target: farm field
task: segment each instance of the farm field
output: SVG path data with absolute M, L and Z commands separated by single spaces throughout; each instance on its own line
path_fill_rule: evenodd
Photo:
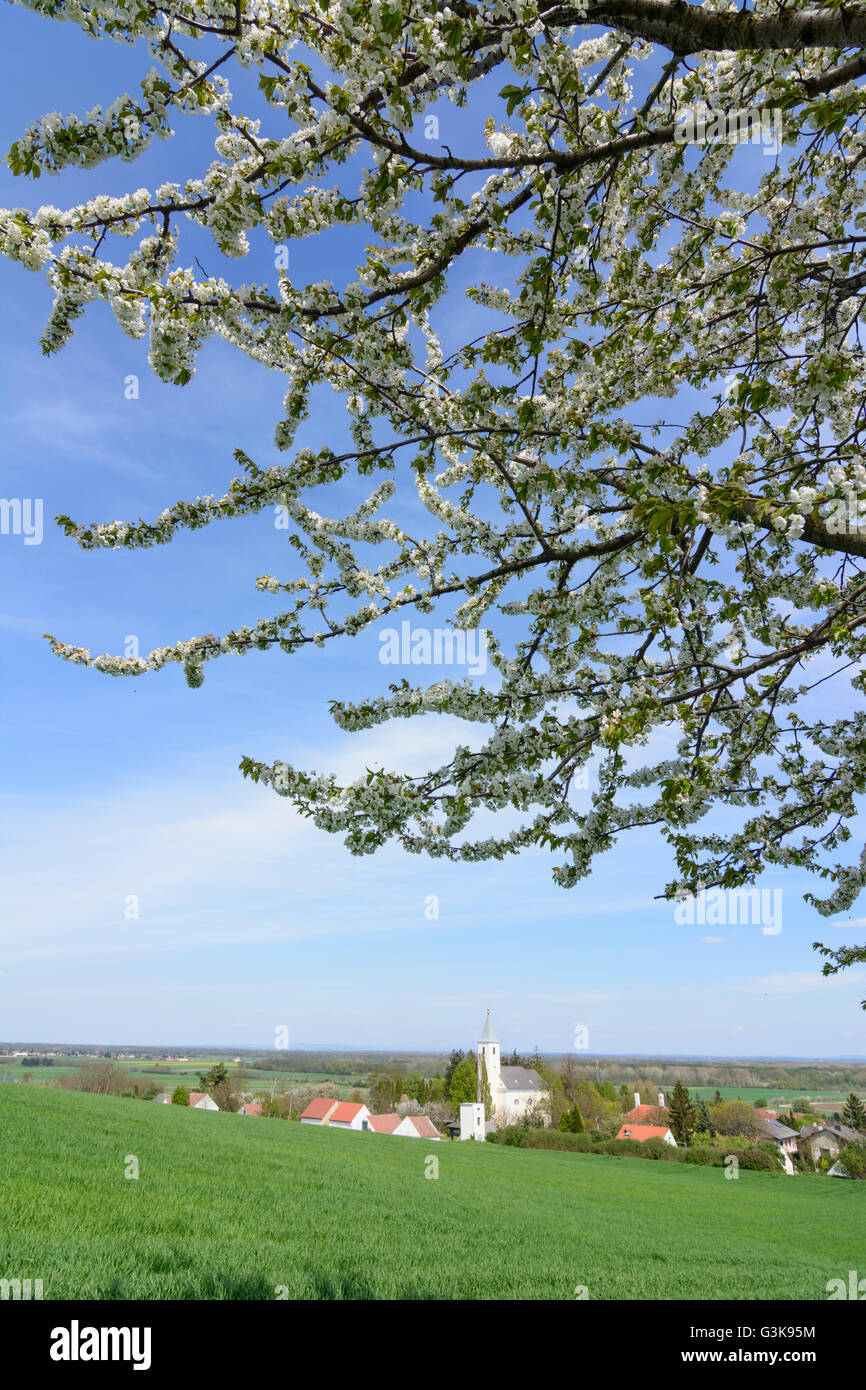
M 826 1282 L 861 1264 L 866 1225 L 866 1193 L 860 1183 L 749 1172 L 727 1181 L 722 1171 L 669 1163 L 457 1143 L 402 1140 L 41 1088 L 1 1085 L 0 1095 L 0 1277 L 43 1278 L 45 1299 L 271 1299 L 279 1285 L 294 1299 L 572 1299 L 581 1284 L 592 1299 L 826 1299 Z M 131 1155 L 139 1162 L 139 1179 L 124 1176 Z M 431 1156 L 439 1160 L 438 1179 L 424 1178 Z
M 215 1062 L 212 1056 L 183 1062 L 160 1062 L 149 1067 L 146 1059 L 132 1061 L 111 1059 L 112 1065 L 129 1073 L 129 1088 L 137 1084 L 144 1090 L 152 1083 L 168 1090 L 182 1084 L 189 1089 L 198 1089 L 200 1074 L 208 1072 Z M 244 1070 L 250 1089 L 270 1090 L 275 1080 L 302 1085 L 328 1083 L 340 1086 L 346 1094 L 365 1084 L 366 1078 L 320 1072 L 265 1071 L 226 1061 L 229 1072 Z M 5 1077 L 17 1080 L 29 1075 L 34 1085 L 46 1086 L 62 1077 L 74 1076 L 84 1068 L 103 1062 L 102 1058 L 79 1058 L 65 1061 L 59 1059 L 49 1067 L 23 1066 L 20 1059 L 2 1058 L 0 1062 L 0 1082 Z
M 815 1104 L 824 1108 L 841 1109 L 844 1105 L 847 1093 L 841 1090 L 804 1088 L 778 1091 L 767 1086 L 761 1087 L 739 1086 L 719 1087 L 711 1086 L 689 1086 L 689 1092 L 708 1100 L 714 1095 L 717 1088 L 725 1101 L 740 1099 L 751 1104 L 760 1099 L 765 1099 L 769 1107 L 778 1109 L 789 1105 L 796 1098 L 810 1098 Z

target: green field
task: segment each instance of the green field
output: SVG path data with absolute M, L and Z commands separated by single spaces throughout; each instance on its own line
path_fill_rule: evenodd
M 789 1106 L 792 1101 L 799 1098 L 810 1099 L 822 1108 L 842 1109 L 848 1092 L 827 1089 L 817 1090 L 806 1088 L 779 1091 L 767 1086 L 762 1087 L 740 1086 L 726 1087 L 721 1085 L 718 1089 L 725 1101 L 740 1099 L 750 1104 L 760 1099 L 766 1099 L 769 1108 L 781 1109 Z M 717 1087 L 711 1086 L 689 1086 L 690 1093 L 708 1100 L 714 1095 Z
M 128 1085 L 131 1090 L 137 1084 L 142 1091 L 152 1084 L 170 1090 L 181 1084 L 191 1090 L 200 1088 L 200 1075 L 209 1072 L 214 1063 L 214 1057 L 190 1058 L 187 1062 L 160 1062 L 157 1069 L 145 1059 L 135 1061 L 111 1059 L 112 1065 L 128 1073 Z M 350 1074 L 337 1075 L 321 1072 L 265 1071 L 228 1061 L 226 1065 L 230 1073 L 243 1070 L 247 1078 L 245 1085 L 250 1090 L 270 1091 L 275 1081 L 310 1087 L 325 1082 L 340 1087 L 344 1096 L 364 1086 L 367 1079 Z M 62 1077 L 75 1076 L 87 1067 L 104 1063 L 102 1058 L 59 1059 L 49 1067 L 31 1067 L 22 1065 L 20 1059 L 2 1058 L 0 1062 L 0 1082 L 5 1076 L 12 1080 L 19 1080 L 29 1076 L 33 1085 L 50 1086 Z
M 294 1298 L 375 1299 L 572 1299 L 581 1284 L 594 1299 L 826 1299 L 826 1282 L 861 1264 L 866 1225 L 866 1185 L 838 1180 L 744 1172 L 733 1182 L 720 1170 L 632 1159 L 391 1138 L 39 1088 L 3 1085 L 0 1094 L 0 1278 L 42 1278 L 45 1298 L 124 1299 L 271 1299 L 280 1285 Z M 439 1158 L 438 1179 L 424 1178 L 429 1155 Z M 139 1179 L 124 1176 L 131 1155 L 138 1159 Z

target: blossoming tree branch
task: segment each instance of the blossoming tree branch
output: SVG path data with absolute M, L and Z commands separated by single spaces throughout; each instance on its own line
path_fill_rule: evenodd
M 182 387 L 211 334 L 286 377 L 285 409 L 274 434 L 285 463 L 256 462 L 237 449 L 238 475 L 217 495 L 179 501 L 149 521 L 59 523 L 83 549 L 164 545 L 178 531 L 280 506 L 295 529 L 285 575 L 258 577 L 256 587 L 285 606 L 225 635 L 189 635 L 140 659 L 100 655 L 51 637 L 57 655 L 112 675 L 138 675 L 176 661 L 196 687 L 208 662 L 236 653 L 338 641 L 399 614 L 437 612 L 464 629 L 489 624 L 493 679 L 394 685 L 332 712 L 349 731 L 436 711 L 468 721 L 467 743 L 421 777 L 377 770 L 350 785 L 282 763 L 244 759 L 242 767 L 364 854 L 394 837 L 411 851 L 464 860 L 502 857 L 539 844 L 553 851 L 556 881 L 571 886 L 633 827 L 652 827 L 671 844 L 677 869 L 666 896 L 749 884 L 770 865 L 805 867 L 828 885 L 808 900 L 824 915 L 849 907 L 865 882 L 866 852 L 846 844 L 866 773 L 863 658 L 866 644 L 864 377 L 860 319 L 865 297 L 866 5 L 654 0 L 455 0 L 438 11 L 416 0 L 134 0 L 18 0 L 101 41 L 139 45 L 141 90 L 81 116 L 48 115 L 17 138 L 7 159 L 25 180 L 135 156 L 191 117 L 213 121 L 216 157 L 185 180 L 74 205 L 2 212 L 2 251 L 48 277 L 56 298 L 42 339 L 46 354 L 60 350 L 90 302 L 107 301 L 123 333 L 148 340 L 152 371 Z M 358 271 L 351 283 L 298 282 L 273 250 L 338 227 L 357 230 Z M 266 284 L 206 275 L 183 247 L 188 223 L 208 230 L 224 261 L 271 241 L 275 270 Z M 310 392 L 324 382 L 343 395 L 349 426 L 345 450 L 304 447 Z M 777 147 L 742 150 L 733 113 L 775 121 Z M 370 480 L 364 504 L 340 516 L 340 482 L 353 472 Z M 312 511 L 304 495 L 327 484 L 338 495 L 333 517 Z M 230 82 L 250 83 L 259 82 L 254 115 L 239 110 Z M 400 499 L 412 488 L 430 523 L 409 529 Z M 851 953 L 822 947 L 828 974 L 851 963 Z M 432 108 L 457 115 L 438 139 Z M 462 341 L 461 318 L 483 330 Z

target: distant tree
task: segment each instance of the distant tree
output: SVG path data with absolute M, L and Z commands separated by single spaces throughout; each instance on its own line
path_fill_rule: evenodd
M 172 1093 L 171 1102 L 174 1105 L 189 1106 L 190 1093 L 187 1088 L 182 1085 L 178 1085 Z
M 204 1091 L 210 1092 L 211 1088 L 223 1085 L 229 1078 L 229 1072 L 224 1062 L 217 1062 L 206 1074 L 199 1074 L 200 1087 Z
M 843 1169 L 848 1177 L 857 1180 L 866 1180 L 866 1147 L 858 1143 L 851 1143 L 840 1149 L 839 1160 Z
M 670 1114 L 669 1125 L 678 1145 L 687 1146 L 690 1138 L 696 1126 L 696 1118 L 695 1109 L 688 1091 L 678 1079 L 668 1104 Z
M 371 1111 L 375 1114 L 389 1113 L 393 1111 L 405 1089 L 405 1074 L 398 1068 L 390 1068 L 370 1074 L 367 1082 L 368 1104 Z
M 503 1060 L 503 1065 L 510 1066 L 522 1066 L 526 1067 L 528 1065 L 528 1061 L 521 1056 L 515 1048 L 510 1056 Z
M 415 1100 L 423 1106 L 427 1099 L 427 1083 L 419 1071 L 413 1070 L 406 1075 L 403 1089 L 409 1098 Z
M 452 1074 L 448 1093 L 448 1097 L 455 1110 L 462 1103 L 475 1102 L 478 1084 L 477 1069 L 471 1057 L 464 1057 L 455 1067 Z
M 720 1105 L 724 1103 L 723 1098 L 719 1090 L 717 1088 L 711 1102 L 712 1105 Z
M 754 1100 L 753 1104 L 754 1108 L 758 1109 L 762 1109 L 766 1108 L 768 1103 L 766 1099 L 763 1098 Z
M 444 1078 L 437 1074 L 430 1083 L 428 1095 L 428 1103 L 433 1102 L 437 1103 L 442 1101 L 446 1098 Z
M 450 1092 L 451 1084 L 455 1070 L 467 1055 L 460 1049 L 455 1049 L 450 1053 L 443 1078 L 445 1094 L 450 1096 Z
M 233 1076 L 227 1075 L 225 1080 L 208 1088 L 208 1093 L 217 1105 L 221 1111 L 237 1112 L 242 1102 L 242 1094 Z
M 605 1099 L 614 1103 L 618 1100 L 618 1095 L 616 1089 L 610 1081 L 602 1081 L 597 1087 L 599 1094 Z
M 81 1069 L 76 1088 L 82 1091 L 97 1094 L 119 1094 L 123 1088 L 127 1079 L 125 1071 L 110 1061 L 98 1061 Z
M 812 1103 L 810 1099 L 802 1097 L 798 1097 L 791 1102 L 791 1109 L 793 1112 L 812 1113 Z
M 704 1099 L 700 1098 L 697 1105 L 696 1112 L 696 1129 L 701 1132 L 707 1134 L 712 1138 L 716 1136 L 716 1130 L 706 1103 Z
M 853 1091 L 849 1093 L 842 1115 L 844 1123 L 852 1128 L 862 1132 L 866 1132 L 866 1108 L 857 1094 Z
M 477 1099 L 484 1107 L 484 1113 L 485 1121 L 494 1118 L 494 1106 L 484 1054 L 482 1052 L 477 1069 L 477 1084 L 478 1088 Z
M 618 1094 L 623 1110 L 631 1109 L 633 1104 L 633 1093 L 630 1089 L 628 1083 L 622 1083 L 619 1088 Z
M 585 1132 L 585 1124 L 579 1107 L 576 1103 L 570 1110 L 564 1110 L 560 1118 L 558 1127 L 560 1131 L 580 1134 Z
M 760 1132 L 762 1122 L 760 1117 L 756 1115 L 754 1107 L 742 1100 L 725 1102 L 711 1107 L 711 1116 L 718 1132 L 724 1135 L 744 1135 L 750 1137 L 756 1137 Z

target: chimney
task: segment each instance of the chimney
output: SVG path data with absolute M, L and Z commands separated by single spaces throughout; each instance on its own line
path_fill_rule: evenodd
M 634 1100 L 636 1108 L 640 1106 L 640 1097 L 639 1093 L 634 1093 Z
M 659 1092 L 658 1097 L 658 1105 L 661 1109 L 665 1108 L 665 1098 L 663 1092 Z

